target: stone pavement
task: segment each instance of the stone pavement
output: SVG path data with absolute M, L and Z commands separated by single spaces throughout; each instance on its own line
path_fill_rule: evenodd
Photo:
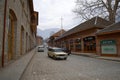
M 0 80 L 19 80 L 24 72 L 27 66 L 32 59 L 33 55 L 34 56 L 36 49 L 37 48 L 34 49 L 20 58 L 20 59 L 17 60 L 5 67 L 1 69 L 0 70 Z M 101 59 L 110 60 L 115 61 L 119 61 L 120 63 L 120 57 L 116 58 L 118 57 L 102 57 L 100 56 L 87 53 L 86 54 L 84 53 L 77 53 L 73 52 L 73 54 L 84 56 L 96 58 Z
M 36 52 L 36 53 L 29 65 L 22 76 L 20 80 L 120 80 L 120 63 L 115 61 L 110 61 L 104 60 L 93 58 L 86 57 L 75 55 L 70 55 L 67 60 L 55 60 L 51 58 L 49 58 L 47 54 L 47 50 L 44 51 L 46 52 Z
M 19 59 L 15 61 L 7 66 L 3 67 L 5 68 L 0 69 L 0 80 L 19 80 L 22 75 L 24 72 L 27 66 L 31 60 L 35 53 L 36 49 L 36 48 L 32 50 L 28 53 L 24 55 Z
M 88 57 L 96 58 L 101 59 L 107 60 L 116 61 L 120 62 L 120 57 L 113 57 L 101 56 L 97 55 L 94 53 L 84 53 L 72 52 L 72 54 L 77 55 Z

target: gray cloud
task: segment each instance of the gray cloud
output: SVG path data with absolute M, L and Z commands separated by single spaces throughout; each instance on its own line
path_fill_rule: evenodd
M 59 28 L 60 28 L 61 24 L 60 18 L 63 17 L 63 26 L 65 29 L 69 29 L 73 27 L 75 27 L 73 26 L 80 23 L 79 20 L 80 19 L 75 19 L 73 18 L 77 16 L 72 12 L 72 10 L 75 6 L 75 0 L 33 0 L 34 2 L 34 9 L 39 12 L 39 23 L 38 28 L 43 29 L 43 30 L 46 29 L 51 28 L 56 28 L 54 27 Z

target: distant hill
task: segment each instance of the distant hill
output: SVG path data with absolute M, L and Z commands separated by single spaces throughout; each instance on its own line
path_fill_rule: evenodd
M 41 36 L 42 38 L 43 36 L 43 39 L 49 38 L 49 36 L 50 36 L 54 33 L 55 33 L 61 29 L 57 28 L 53 28 L 42 30 L 38 28 L 37 31 L 37 35 Z

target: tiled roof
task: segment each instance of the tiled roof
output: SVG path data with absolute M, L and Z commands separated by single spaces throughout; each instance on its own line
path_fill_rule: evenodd
M 97 31 L 97 35 L 104 34 L 102 33 L 107 33 L 116 31 L 120 31 L 120 22 L 116 23 L 115 23 L 111 25 L 106 27 L 106 28 L 103 29 L 98 32 Z
M 110 22 L 106 20 L 99 17 L 95 17 L 91 19 L 82 23 L 75 27 L 66 32 L 60 37 L 58 39 L 62 38 L 77 32 L 85 30 L 96 27 L 99 28 L 105 28 L 105 26 L 107 26 L 111 24 Z
M 63 35 L 66 31 L 63 29 L 60 30 L 52 35 L 52 36 L 57 37 L 61 36 L 62 33 Z
M 37 35 L 37 38 L 39 38 L 43 39 L 43 37 Z

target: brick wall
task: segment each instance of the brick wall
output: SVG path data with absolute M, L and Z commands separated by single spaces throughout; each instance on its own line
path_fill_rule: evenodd
M 103 40 L 115 40 L 116 42 L 117 51 L 117 55 L 113 55 L 107 54 L 104 56 L 119 56 L 120 58 L 120 38 L 119 37 L 120 33 L 112 33 L 114 34 L 110 34 L 98 35 L 97 38 L 97 44 L 96 49 L 97 47 L 97 53 L 98 55 L 102 55 L 100 45 L 100 41 Z

